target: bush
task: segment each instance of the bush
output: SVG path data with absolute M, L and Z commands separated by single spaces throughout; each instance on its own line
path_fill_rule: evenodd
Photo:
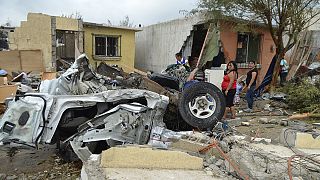
M 311 83 L 306 79 L 304 79 L 297 83 L 293 84 L 287 84 L 287 86 L 281 88 L 278 90 L 285 93 L 289 96 L 286 100 L 286 101 L 290 109 L 298 111 L 301 113 L 304 112 L 311 112 L 319 108 L 320 108 L 320 88 L 319 83 L 320 85 L 320 80 L 313 84 Z

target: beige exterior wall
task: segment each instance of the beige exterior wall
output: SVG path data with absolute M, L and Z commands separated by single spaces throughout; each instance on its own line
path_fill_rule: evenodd
M 127 71 L 133 68 L 134 68 L 135 46 L 135 32 L 134 30 L 115 28 L 111 27 L 91 26 L 84 25 L 84 33 L 85 31 L 84 38 L 84 50 L 90 61 L 90 63 L 93 67 L 97 67 L 103 60 L 106 64 L 114 65 L 118 65 L 122 67 L 123 69 Z M 121 52 L 121 57 L 114 57 L 98 58 L 94 56 L 94 38 L 93 38 L 95 34 L 108 36 L 106 35 L 117 36 L 121 36 L 121 46 L 120 44 Z
M 51 44 L 51 16 L 47 15 L 35 13 L 29 13 L 27 17 L 27 21 L 22 21 L 21 26 L 16 28 L 14 32 L 9 34 L 9 48 L 12 50 L 41 50 L 42 52 L 44 62 L 44 66 L 47 71 L 51 71 L 51 49 L 52 51 Z
M 22 21 L 20 27 L 17 27 L 13 33 L 9 33 L 9 48 L 12 50 L 41 50 L 42 52 L 45 70 L 46 71 L 53 71 L 54 69 L 52 62 L 53 62 L 52 53 L 53 49 L 52 48 L 52 33 L 51 16 L 49 15 L 38 13 L 28 13 L 27 17 L 27 21 Z M 78 20 L 74 19 L 60 17 L 56 17 L 56 29 L 61 30 L 69 30 L 78 31 Z
M 59 30 L 66 30 L 75 31 L 79 31 L 79 23 L 77 22 L 80 22 L 76 19 L 67 18 L 63 17 L 56 17 L 56 29 Z
M 44 71 L 43 66 L 42 54 L 40 50 L 13 50 L 9 51 L 0 51 L 0 67 L 5 70 L 9 72 L 10 75 L 13 71 L 15 72 L 19 71 L 30 72 L 28 71 L 37 72 L 42 72 Z

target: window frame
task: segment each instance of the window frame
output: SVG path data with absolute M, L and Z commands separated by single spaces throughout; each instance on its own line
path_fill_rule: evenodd
M 121 40 L 122 35 L 115 35 L 97 34 L 92 34 L 92 55 L 95 60 L 120 60 L 122 56 L 121 53 L 121 45 L 122 47 Z M 114 56 L 112 56 L 108 55 L 108 38 L 117 38 L 117 43 L 118 43 L 117 47 L 117 51 L 118 55 Z M 100 37 L 105 38 L 105 55 L 96 55 L 96 37 Z
M 241 68 L 247 68 L 249 61 L 250 61 L 249 56 L 250 56 L 249 53 L 250 52 L 249 48 L 251 43 L 250 39 L 254 36 L 252 33 L 248 32 L 242 32 L 238 31 L 237 34 L 237 43 L 236 58 L 236 63 L 239 64 Z M 238 53 L 239 35 L 246 35 L 247 37 L 247 42 L 246 53 L 245 62 L 243 62 L 237 61 L 238 59 Z M 259 36 L 259 40 L 258 52 L 256 60 L 256 64 L 262 66 L 258 63 L 260 63 L 261 59 L 262 48 L 263 34 L 259 34 L 256 36 Z

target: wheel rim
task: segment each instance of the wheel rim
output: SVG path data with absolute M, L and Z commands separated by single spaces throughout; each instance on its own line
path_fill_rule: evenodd
M 196 118 L 204 119 L 209 117 L 215 112 L 216 106 L 216 102 L 214 98 L 209 94 L 204 95 L 195 97 L 192 101 L 188 103 L 189 109 L 193 116 L 198 117 Z

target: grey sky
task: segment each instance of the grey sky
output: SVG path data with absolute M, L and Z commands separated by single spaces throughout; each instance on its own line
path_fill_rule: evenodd
M 134 25 L 142 24 L 144 26 L 170 20 L 185 16 L 178 11 L 182 10 L 191 10 L 197 6 L 197 0 L 0 0 L 1 13 L 0 20 L 0 24 L 4 24 L 9 20 L 13 26 L 20 26 L 20 21 L 26 20 L 28 12 L 36 12 L 59 16 L 66 13 L 67 15 L 78 12 L 83 16 L 84 21 L 87 21 L 99 23 L 107 23 L 107 18 L 115 25 L 119 24 L 119 21 L 124 19 L 127 14 Z

